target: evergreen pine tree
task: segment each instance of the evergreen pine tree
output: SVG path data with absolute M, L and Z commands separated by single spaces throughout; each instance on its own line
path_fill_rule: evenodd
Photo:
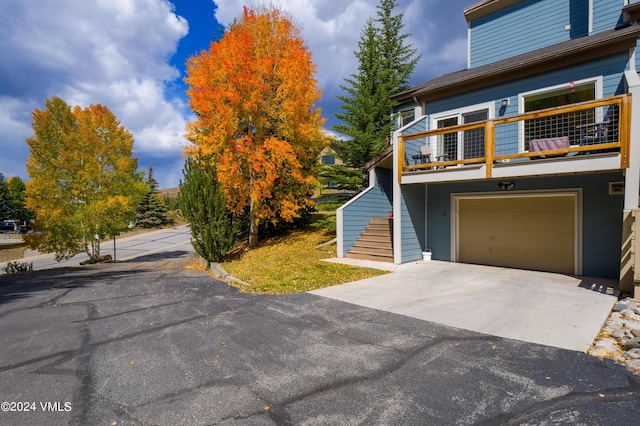
M 342 152 L 341 156 L 346 166 L 361 170 L 362 181 L 366 176 L 365 164 L 386 148 L 394 126 L 394 118 L 392 111 L 396 104 L 392 101 L 391 96 L 407 87 L 411 75 L 421 56 L 415 56 L 417 49 L 406 43 L 409 35 L 401 33 L 403 26 L 403 14 L 393 15 L 393 9 L 398 6 L 395 0 L 380 0 L 377 10 L 377 19 L 369 18 L 362 32 L 355 55 L 359 63 L 358 72 L 343 80 L 347 83 L 340 88 L 347 93 L 337 97 L 344 103 L 340 106 L 343 111 L 335 115 L 343 123 L 333 126 L 333 129 L 349 137 L 349 140 L 338 142 Z
M 359 62 L 358 73 L 344 79 L 347 84 L 340 87 L 349 95 L 337 97 L 344 103 L 340 106 L 344 112 L 336 113 L 336 117 L 341 120 L 342 124 L 335 125 L 333 129 L 350 137 L 350 140 L 336 142 L 342 151 L 342 158 L 347 166 L 362 170 L 363 174 L 365 163 L 382 151 L 385 147 L 386 137 L 390 134 L 391 128 L 390 112 L 392 106 L 388 90 L 382 87 L 384 75 L 380 53 L 380 41 L 378 32 L 374 25 L 373 19 L 369 18 L 358 42 L 359 49 L 355 54 Z
M 391 94 L 397 93 L 408 88 L 408 83 L 415 68 L 422 55 L 416 55 L 417 49 L 411 45 L 406 43 L 409 35 L 401 32 L 404 27 L 403 20 L 404 14 L 393 15 L 393 9 L 398 6 L 396 0 L 381 0 L 377 8 L 377 17 L 376 21 L 380 26 L 382 66 L 386 73 L 383 79 L 385 86 L 391 90 Z
M 7 186 L 7 184 L 4 175 L 0 172 L 0 220 L 7 219 L 14 219 L 13 214 L 12 202 L 12 198 Z
M 226 255 L 233 245 L 235 230 L 232 216 L 227 209 L 226 200 L 217 179 L 215 167 L 206 162 L 188 158 L 183 169 L 184 181 L 180 180 L 179 202 L 182 214 L 190 224 L 192 239 L 192 244 L 197 253 L 207 261 L 208 266 L 213 262 L 219 262 Z
M 136 226 L 145 228 L 160 227 L 168 222 L 167 208 L 163 199 L 158 190 L 158 183 L 153 176 L 153 170 L 151 164 L 150 166 L 145 181 L 149 188 L 149 190 L 139 205 L 136 214 Z
M 20 177 L 16 176 L 7 180 L 7 188 L 10 193 L 12 201 L 13 214 L 14 218 L 24 223 L 28 222 L 35 219 L 35 215 L 32 211 L 28 210 L 25 206 L 26 190 L 26 186 L 23 180 Z

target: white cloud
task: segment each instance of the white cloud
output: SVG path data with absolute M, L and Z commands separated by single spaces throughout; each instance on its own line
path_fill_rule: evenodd
M 354 54 L 361 31 L 368 17 L 374 15 L 377 2 L 360 0 L 281 0 L 277 4 L 278 8 L 290 14 L 302 29 L 302 34 L 309 48 L 313 53 L 313 59 L 317 66 L 317 77 L 320 87 L 324 88 L 326 93 L 335 95 L 338 85 L 342 83 L 342 78 L 356 72 L 357 64 Z M 244 0 L 216 0 L 216 19 L 225 26 L 241 15 L 243 5 L 250 6 L 256 2 Z
M 344 78 L 357 72 L 358 64 L 354 54 L 368 17 L 376 18 L 376 10 L 379 0 L 281 0 L 276 3 L 278 8 L 291 14 L 302 29 L 303 35 L 317 65 L 317 78 L 320 86 L 324 91 L 322 104 L 324 116 L 335 123 L 334 114 L 339 104 L 335 97 L 342 93 L 339 86 L 344 84 Z M 416 69 L 411 84 L 417 84 L 445 73 L 459 70 L 466 66 L 466 26 L 463 14 L 464 7 L 473 4 L 473 0 L 400 0 L 393 14 L 404 13 L 402 32 L 411 35 L 408 41 L 414 45 L 423 56 Z M 236 0 L 214 0 L 217 6 L 216 17 L 221 24 L 225 25 L 241 15 L 243 6 L 250 6 L 256 4 L 270 4 L 270 1 Z
M 168 59 L 175 53 L 179 40 L 189 31 L 187 22 L 173 13 L 171 4 L 166 0 L 109 0 L 79 1 L 57 0 L 5 0 L 0 11 L 0 39 L 0 55 L 3 59 L 0 65 L 0 111 L 4 113 L 0 123 L 0 133 L 5 143 L 22 152 L 25 138 L 33 133 L 23 120 L 19 126 L 8 117 L 24 116 L 37 108 L 42 108 L 45 98 L 59 96 L 72 105 L 103 104 L 110 109 L 135 138 L 134 154 L 172 155 L 179 159 L 186 141 L 182 137 L 189 114 L 183 99 L 167 99 L 166 84 L 180 77 L 179 71 L 168 64 Z M 0 170 L 12 168 L 6 174 L 16 174 L 7 157 L 0 160 Z
M 186 122 L 193 118 L 176 82 L 181 72 L 168 63 L 179 42 L 188 32 L 189 24 L 174 13 L 170 0 L 4 0 L 0 12 L 0 133 L 3 154 L 0 158 L 0 170 L 7 176 L 24 175 L 24 162 L 28 154 L 25 139 L 32 134 L 30 115 L 34 108 L 42 108 L 46 98 L 59 95 L 69 103 L 85 106 L 95 102 L 107 106 L 135 136 L 134 152 L 144 170 L 151 161 L 161 186 L 175 186 L 181 174 L 183 137 Z M 358 71 L 354 52 L 368 16 L 375 17 L 378 0 L 210 0 L 216 5 L 216 19 L 225 27 L 241 14 L 244 5 L 273 3 L 290 14 L 299 25 L 317 66 L 317 80 L 324 93 L 320 107 L 328 120 L 327 129 L 337 122 L 333 114 L 339 109 L 340 101 L 336 99 L 344 78 Z M 461 11 L 474 0 L 398 0 L 399 7 L 395 12 L 405 12 L 404 29 L 423 57 L 414 74 L 413 85 L 442 74 L 463 68 L 466 63 L 466 25 Z M 207 48 L 212 37 L 192 49 Z M 194 0 L 180 0 L 185 5 L 195 6 Z

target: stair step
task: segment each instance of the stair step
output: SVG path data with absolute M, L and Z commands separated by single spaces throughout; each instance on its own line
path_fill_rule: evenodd
M 392 226 L 392 220 L 387 217 L 377 217 L 372 219 L 367 227 L 355 243 L 347 253 L 346 256 L 350 258 L 389 262 L 393 262 L 393 249 Z
M 356 253 L 347 253 L 347 258 L 357 259 L 364 260 L 368 260 L 384 262 L 393 263 L 393 258 L 394 257 L 369 255 Z
M 349 253 L 369 255 L 380 256 L 384 256 L 393 257 L 393 251 L 391 248 L 385 249 L 387 248 L 375 248 L 363 247 L 353 246 L 349 252 Z
M 384 236 L 386 236 L 391 237 L 392 233 L 388 230 L 380 230 L 367 228 L 361 235 Z
M 364 234 L 357 240 L 360 241 L 373 242 L 381 244 L 388 243 L 392 243 L 392 239 L 390 235 L 372 235 Z
M 393 246 L 391 241 L 379 242 L 381 241 L 372 241 L 360 239 L 351 247 L 369 248 L 378 249 L 385 249 L 392 250 Z
M 390 225 L 390 224 L 392 221 L 392 219 L 386 218 L 377 217 L 372 219 L 370 223 L 371 224 L 379 224 Z
M 367 228 L 366 229 L 384 230 L 391 231 L 391 228 L 386 224 L 379 224 L 381 225 L 375 224 L 369 224 Z

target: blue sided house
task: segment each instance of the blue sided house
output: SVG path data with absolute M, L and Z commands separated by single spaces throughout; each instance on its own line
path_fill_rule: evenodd
M 638 48 L 640 4 L 622 0 L 483 0 L 463 10 L 468 24 L 468 68 L 438 77 L 393 96 L 398 105 L 398 127 L 387 150 L 370 163 L 370 186 L 338 211 L 338 256 L 375 259 L 403 263 L 430 257 L 435 260 L 501 266 L 577 275 L 618 278 L 623 291 L 633 292 L 633 230 L 640 191 L 640 53 Z

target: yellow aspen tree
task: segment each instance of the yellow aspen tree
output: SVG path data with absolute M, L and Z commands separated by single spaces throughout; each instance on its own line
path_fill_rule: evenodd
M 27 173 L 31 179 L 26 188 L 26 207 L 35 212 L 37 229 L 42 232 L 35 241 L 40 252 L 55 252 L 57 260 L 69 258 L 84 250 L 93 262 L 100 258 L 100 240 L 108 236 L 114 236 L 126 228 L 135 215 L 135 209 L 147 189 L 138 170 L 137 160 L 131 157 L 134 140 L 132 136 L 116 119 L 109 109 L 101 105 L 91 105 L 86 108 L 77 107 L 71 108 L 62 98 L 54 97 L 46 100 L 44 110 L 35 109 L 32 114 L 34 135 L 27 139 L 29 154 L 26 164 Z
M 315 77 L 315 65 L 298 28 L 289 16 L 274 7 L 245 8 L 243 15 L 230 26 L 221 39 L 211 43 L 208 51 L 203 51 L 188 60 L 186 79 L 190 106 L 198 118 L 187 126 L 187 137 L 191 143 L 186 149 L 186 154 L 196 158 L 207 158 L 215 162 L 218 180 L 225 195 L 230 210 L 238 214 L 248 208 L 250 220 L 249 246 L 256 246 L 258 239 L 258 225 L 261 220 L 280 221 L 292 221 L 311 205 L 310 197 L 317 184 L 317 157 L 326 143 L 319 108 L 315 107 L 321 96 Z

